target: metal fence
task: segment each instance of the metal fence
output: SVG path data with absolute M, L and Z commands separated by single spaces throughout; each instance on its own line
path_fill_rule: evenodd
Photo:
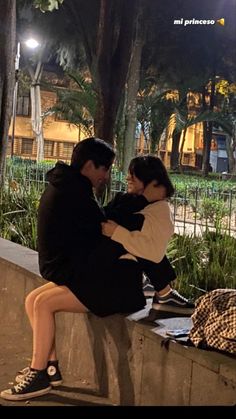
M 181 234 L 185 233 L 195 235 L 200 234 L 207 229 L 210 230 L 224 232 L 236 236 L 236 192 L 235 188 L 223 190 L 215 187 L 205 187 L 186 185 L 185 187 L 175 184 L 176 192 L 170 201 L 175 223 L 175 230 Z M 36 189 L 40 194 L 43 190 L 46 184 L 46 172 L 56 165 L 53 161 L 42 165 L 26 160 L 18 163 L 10 160 L 6 166 L 6 184 L 10 189 L 14 183 L 21 185 L 21 190 L 23 188 L 29 192 L 31 188 Z M 125 191 L 126 187 L 126 183 L 121 173 L 114 168 L 111 177 L 111 189 L 110 196 L 113 197 L 117 191 Z
M 181 234 L 189 234 L 198 235 L 207 230 L 230 234 L 236 236 L 236 190 L 217 190 L 213 187 L 203 188 L 196 186 L 187 185 L 184 187 L 179 188 L 178 185 L 175 185 L 176 192 L 170 201 L 170 203 L 175 224 L 175 231 Z M 112 197 L 119 191 L 125 191 L 126 187 L 125 181 L 113 180 L 111 189 Z

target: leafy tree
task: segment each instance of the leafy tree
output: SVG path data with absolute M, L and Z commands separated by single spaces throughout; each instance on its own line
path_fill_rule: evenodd
M 94 2 L 93 0 L 78 0 L 75 4 L 74 0 L 61 0 L 62 6 L 57 12 L 56 19 L 62 12 L 64 15 L 64 24 L 74 28 L 74 41 L 71 45 L 71 49 L 78 41 L 82 41 L 86 56 L 88 66 L 92 77 L 97 99 L 97 103 L 94 121 L 96 135 L 105 139 L 109 142 L 113 142 L 114 127 L 119 104 L 125 84 L 130 60 L 134 31 L 138 8 L 139 0 L 125 1 L 127 0 L 102 0 Z M 58 7 L 58 2 L 52 1 L 45 2 L 37 1 L 37 6 L 44 10 L 52 10 L 54 6 Z

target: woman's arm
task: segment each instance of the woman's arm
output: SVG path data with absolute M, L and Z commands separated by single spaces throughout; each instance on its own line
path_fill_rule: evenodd
M 125 228 L 112 222 L 102 223 L 102 229 L 103 233 L 115 241 L 123 245 L 126 250 L 136 256 L 158 263 L 162 260 L 165 254 L 168 243 L 174 231 L 174 227 L 169 205 L 166 201 L 159 201 L 148 206 L 141 212 L 144 216 L 144 223 L 141 231 L 129 231 Z

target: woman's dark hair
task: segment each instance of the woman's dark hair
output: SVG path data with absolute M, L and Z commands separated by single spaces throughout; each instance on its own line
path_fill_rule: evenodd
M 129 171 L 131 175 L 135 175 L 139 180 L 143 182 L 145 187 L 152 181 L 155 180 L 157 181 L 158 185 L 163 185 L 166 189 L 166 196 L 171 197 L 174 193 L 174 188 L 167 171 L 162 161 L 159 157 L 152 155 L 146 155 L 142 156 L 139 156 L 132 159 L 129 166 Z
M 95 137 L 91 137 L 83 140 L 77 144 L 73 150 L 71 161 L 71 166 L 75 167 L 75 168 L 80 170 L 88 160 L 92 160 L 96 168 L 100 166 L 104 166 L 109 169 L 115 157 L 115 153 L 110 145 L 104 141 Z

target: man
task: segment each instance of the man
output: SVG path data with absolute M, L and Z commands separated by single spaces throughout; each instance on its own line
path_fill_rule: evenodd
M 1 392 L 1 397 L 10 400 L 23 400 L 39 396 L 49 392 L 52 385 L 61 381 L 55 346 L 55 313 L 60 311 L 64 312 L 85 313 L 91 308 L 85 305 L 89 295 L 93 293 L 93 287 L 82 286 L 89 280 L 86 272 L 88 253 L 96 247 L 101 237 L 101 222 L 105 218 L 94 197 L 93 190 L 109 179 L 110 170 L 115 154 L 111 147 L 103 141 L 95 138 L 89 138 L 79 143 L 74 149 L 70 166 L 59 162 L 48 174 L 47 180 L 50 182 L 40 200 L 38 219 L 38 240 L 39 262 L 40 271 L 43 277 L 50 282 L 32 291 L 26 298 L 26 312 L 33 330 L 33 351 L 31 364 L 22 381 L 12 388 Z M 47 371 L 47 367 L 54 368 L 55 374 L 49 375 Z

